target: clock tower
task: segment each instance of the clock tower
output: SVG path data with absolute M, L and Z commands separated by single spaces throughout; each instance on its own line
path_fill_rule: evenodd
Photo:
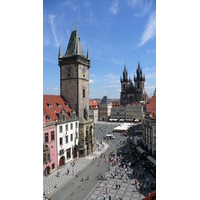
M 79 118 L 79 126 L 80 124 L 79 131 L 80 131 L 79 136 L 79 156 L 85 156 L 89 154 L 95 150 L 95 139 L 93 136 L 93 121 L 86 115 L 89 111 L 89 75 L 90 61 L 89 50 L 87 50 L 87 56 L 84 55 L 81 44 L 79 35 L 77 30 L 73 30 L 71 34 L 65 54 L 66 55 L 62 55 L 61 48 L 59 46 L 58 64 L 60 68 L 60 95 L 69 103 L 70 107 L 75 110 L 76 114 Z

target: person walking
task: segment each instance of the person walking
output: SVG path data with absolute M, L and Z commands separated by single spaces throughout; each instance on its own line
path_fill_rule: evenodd
M 106 196 L 108 192 L 107 186 L 106 189 Z
M 111 196 L 109 194 L 109 200 L 111 200 Z

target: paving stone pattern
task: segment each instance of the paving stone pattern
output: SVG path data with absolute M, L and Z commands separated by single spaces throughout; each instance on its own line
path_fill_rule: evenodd
M 79 158 L 74 162 L 76 163 L 74 167 L 74 176 L 73 173 L 73 168 L 70 163 L 69 163 L 65 165 L 61 168 L 59 168 L 59 177 L 57 177 L 57 172 L 55 172 L 52 174 L 48 176 L 43 178 L 43 192 L 44 192 L 50 196 L 51 196 L 56 192 L 61 189 L 62 185 L 63 186 L 75 177 L 75 175 L 78 171 L 82 171 L 84 169 L 90 164 L 92 159 L 95 157 L 99 157 L 101 153 L 102 153 L 107 150 L 108 146 L 108 144 L 103 143 L 102 148 L 103 146 L 102 151 L 96 151 L 90 155 L 84 158 Z M 69 173 L 67 176 L 67 169 L 69 169 Z
M 108 179 L 107 180 L 103 180 L 102 185 L 102 187 L 100 187 L 100 180 L 98 183 L 84 199 L 85 200 L 89 200 L 96 199 L 103 200 L 104 194 L 106 194 L 106 186 L 108 192 L 106 196 L 106 200 L 108 200 L 110 195 L 112 200 L 119 200 L 119 196 L 120 197 L 124 200 L 140 200 L 144 198 L 149 195 L 150 191 L 144 191 L 143 189 L 142 193 L 139 189 L 139 184 L 142 183 L 143 187 L 146 180 L 148 177 L 149 182 L 155 182 L 156 180 L 149 174 L 145 175 L 145 177 L 139 179 L 137 176 L 138 185 L 138 189 L 136 189 L 135 184 L 135 175 L 133 175 L 131 171 L 125 173 L 124 171 L 122 172 L 123 176 L 122 180 L 119 175 L 114 178 L 115 179 L 111 178 L 110 173 L 114 172 L 116 167 L 116 169 L 118 169 L 118 165 L 117 165 L 113 167 L 112 166 L 109 172 L 107 170 L 106 174 L 108 175 Z M 121 185 L 121 187 L 116 189 L 116 183 Z M 128 180 L 126 179 L 127 175 L 130 177 Z M 135 166 L 134 170 L 137 170 Z

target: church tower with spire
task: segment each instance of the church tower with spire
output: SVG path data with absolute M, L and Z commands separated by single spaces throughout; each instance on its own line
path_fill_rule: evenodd
M 75 110 L 76 114 L 79 118 L 79 156 L 85 156 L 91 153 L 95 150 L 95 139 L 93 135 L 93 121 L 89 118 L 87 114 L 89 111 L 89 76 L 90 60 L 89 49 L 87 49 L 87 56 L 84 55 L 81 44 L 79 35 L 77 30 L 72 30 L 71 33 L 66 51 L 62 56 L 61 47 L 59 47 L 58 62 L 60 69 L 60 95 L 69 103 L 70 107 Z
M 124 106 L 125 106 L 134 102 L 138 102 L 146 100 L 145 99 L 145 95 L 144 86 L 145 78 L 142 73 L 142 69 L 140 68 L 140 64 L 138 61 L 138 67 L 136 71 L 137 75 L 136 78 L 134 74 L 134 85 L 130 77 L 128 78 L 128 73 L 126 69 L 126 65 L 124 65 L 123 77 L 120 77 L 121 86 L 120 99 L 120 104 Z
M 138 67 L 136 73 L 136 75 L 137 73 L 136 78 L 134 74 L 134 79 L 136 90 L 136 97 L 135 95 L 136 101 L 140 102 L 138 101 L 144 101 L 144 92 L 145 94 L 144 88 L 145 76 L 143 76 L 142 71 L 142 69 L 140 67 L 140 62 L 138 62 Z

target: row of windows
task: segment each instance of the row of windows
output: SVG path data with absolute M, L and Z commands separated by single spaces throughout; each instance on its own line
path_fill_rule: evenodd
M 48 143 L 49 141 L 48 133 L 45 133 L 45 143 Z M 54 131 L 52 131 L 51 134 L 51 141 L 54 141 Z
M 62 133 L 63 131 L 63 126 L 59 126 L 59 133 Z M 73 130 L 73 123 L 70 123 L 70 130 Z M 68 131 L 68 124 L 66 124 L 65 127 L 65 131 Z M 75 128 L 77 128 L 78 127 L 78 123 L 76 122 L 75 124 Z
M 65 143 L 68 143 L 69 141 L 68 136 L 69 135 L 65 136 Z M 61 136 L 60 141 L 60 145 L 63 145 L 63 138 Z M 73 139 L 73 134 L 70 134 L 70 140 L 72 143 Z M 76 133 L 76 139 L 77 137 L 77 131 Z

